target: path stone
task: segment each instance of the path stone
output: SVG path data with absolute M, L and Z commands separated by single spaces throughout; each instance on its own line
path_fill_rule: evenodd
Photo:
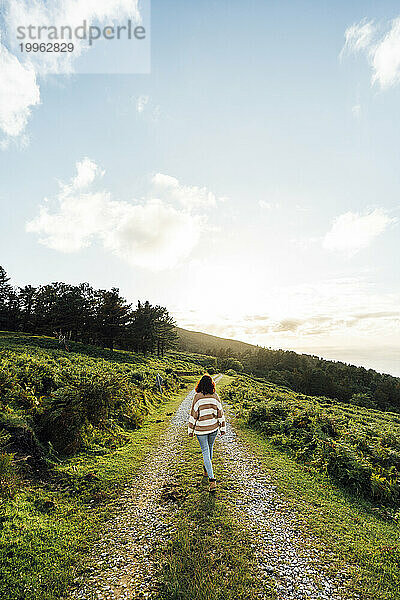
M 332 579 L 324 573 L 322 562 L 317 552 L 310 544 L 310 540 L 305 544 L 296 524 L 296 514 L 277 493 L 276 488 L 262 468 L 257 458 L 253 456 L 236 434 L 230 422 L 228 412 L 225 407 L 227 430 L 226 435 L 217 437 L 217 442 L 228 470 L 233 476 L 234 484 L 241 496 L 236 505 L 237 516 L 249 527 L 253 534 L 255 555 L 261 570 L 269 576 L 273 575 L 276 581 L 277 596 L 279 600 L 349 600 L 349 596 L 344 596 L 341 591 L 343 580 L 347 576 L 345 572 L 338 573 L 336 578 Z

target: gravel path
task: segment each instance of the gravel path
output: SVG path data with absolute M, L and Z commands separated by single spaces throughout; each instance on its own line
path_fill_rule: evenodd
M 217 443 L 221 449 L 225 464 L 230 472 L 234 474 L 234 484 L 240 490 L 241 498 L 237 501 L 236 508 L 240 518 L 249 526 L 254 535 L 254 552 L 261 570 L 266 574 L 273 575 L 276 581 L 276 588 L 278 600 L 345 600 L 349 596 L 343 596 L 340 591 L 347 576 L 345 572 L 338 573 L 334 581 L 324 574 L 321 560 L 309 540 L 306 546 L 296 526 L 296 514 L 281 498 L 258 462 L 237 436 L 231 425 L 227 416 L 227 434 L 217 438 Z
M 179 450 L 185 439 L 188 415 L 194 393 L 194 389 L 187 396 L 171 419 L 169 427 L 162 435 L 158 443 L 135 477 L 133 484 L 123 492 L 116 503 L 112 507 L 112 517 L 106 524 L 103 536 L 93 547 L 85 575 L 77 583 L 77 589 L 69 596 L 69 600 L 132 600 L 150 598 L 154 590 L 154 580 L 155 566 L 151 560 L 155 542 L 160 543 L 167 540 L 174 529 L 166 525 L 167 518 L 177 507 L 171 502 L 163 502 L 163 495 L 167 501 L 174 492 L 167 484 L 172 479 L 171 470 L 177 463 L 181 454 Z
M 85 573 L 76 584 L 76 589 L 68 596 L 68 600 L 136 600 L 153 597 L 156 569 L 151 557 L 156 544 L 166 542 L 174 530 L 174 519 L 168 519 L 177 509 L 175 503 L 162 501 L 174 499 L 173 471 L 182 456 L 180 449 L 187 435 L 187 421 L 194 393 L 193 389 L 181 404 L 172 418 L 168 427 L 136 475 L 132 485 L 123 491 L 111 508 L 112 516 L 107 522 L 102 537 L 93 547 Z M 334 581 L 325 576 L 316 552 L 309 547 L 305 556 L 304 545 L 296 529 L 296 514 L 285 505 L 254 456 L 247 450 L 234 431 L 227 415 L 227 432 L 225 436 L 218 436 L 216 444 L 221 451 L 234 485 L 240 488 L 241 498 L 234 507 L 241 520 L 253 533 L 255 555 L 261 571 L 270 579 L 271 575 L 276 579 L 279 600 L 346 600 L 339 591 L 344 573 Z

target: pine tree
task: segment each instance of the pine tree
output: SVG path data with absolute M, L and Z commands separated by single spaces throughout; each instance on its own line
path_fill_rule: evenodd
M 101 345 L 114 350 L 115 343 L 123 339 L 125 328 L 131 320 L 131 306 L 120 296 L 118 288 L 112 288 L 111 291 L 103 290 L 97 290 L 96 297 L 95 334 L 97 339 Z
M 14 330 L 18 328 L 18 298 L 13 288 L 9 283 L 10 279 L 7 274 L 4 268 L 0 266 L 0 330 Z
M 163 356 L 167 348 L 177 347 L 178 337 L 176 330 L 176 323 L 165 307 L 157 306 L 154 307 L 155 321 L 155 326 L 157 350 L 157 356 Z
M 26 286 L 22 288 L 20 286 L 18 295 L 19 299 L 20 313 L 20 323 L 22 331 L 27 332 L 33 331 L 34 327 L 34 322 L 33 317 L 35 297 L 37 290 L 38 289 L 30 285 L 26 285 Z

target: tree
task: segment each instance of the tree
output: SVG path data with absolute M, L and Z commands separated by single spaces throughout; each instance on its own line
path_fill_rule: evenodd
M 18 298 L 13 288 L 9 283 L 10 279 L 7 274 L 4 268 L 0 266 L 0 329 L 9 330 L 14 330 L 18 328 L 18 315 L 19 311 L 18 302 Z
M 7 275 L 6 271 L 5 270 L 1 265 L 0 267 L 0 304 L 5 304 L 6 301 L 8 297 L 10 290 L 12 290 L 12 286 L 9 283 L 10 279 Z
M 34 304 L 37 288 L 30 285 L 26 285 L 26 286 L 22 288 L 20 286 L 18 296 L 19 296 L 20 318 L 20 325 L 23 331 L 33 331 L 34 324 L 33 319 Z
M 166 350 L 177 345 L 177 340 L 176 323 L 166 308 L 158 305 L 152 306 L 148 300 L 143 303 L 138 301 L 137 306 L 133 314 L 132 322 L 128 329 L 129 331 L 127 345 L 131 347 L 136 351 L 144 354 L 156 351 L 158 356 L 163 356 Z
M 96 338 L 104 348 L 104 346 L 114 349 L 115 342 L 123 339 L 125 328 L 131 320 L 131 305 L 127 304 L 124 298 L 120 296 L 118 288 L 112 288 L 111 291 L 103 290 L 97 290 L 96 296 L 94 326 Z
M 57 325 L 55 314 L 55 308 L 57 300 L 57 292 L 54 285 L 45 285 L 39 287 L 36 294 L 34 309 L 34 320 L 33 332 L 42 333 L 49 335 L 53 335 Z
M 145 354 L 152 351 L 154 347 L 156 338 L 156 327 L 152 305 L 147 301 L 143 304 L 138 300 L 136 310 L 134 311 L 132 323 L 130 329 L 130 339 L 135 351 Z
M 159 306 L 154 306 L 155 326 L 155 332 L 157 348 L 157 356 L 163 356 L 167 348 L 177 347 L 178 337 L 176 330 L 176 323 L 165 307 Z

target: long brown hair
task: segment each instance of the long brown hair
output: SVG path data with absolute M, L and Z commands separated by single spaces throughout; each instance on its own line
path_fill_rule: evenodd
M 210 395 L 214 393 L 215 391 L 215 384 L 212 378 L 209 374 L 204 374 L 198 382 L 195 389 L 196 391 L 201 393 L 204 395 Z

